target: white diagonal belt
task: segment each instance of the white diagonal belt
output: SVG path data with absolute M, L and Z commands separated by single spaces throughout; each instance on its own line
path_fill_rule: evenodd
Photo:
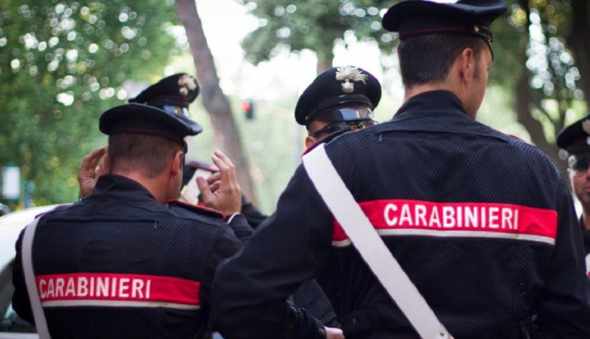
M 376 232 L 373 226 L 351 194 L 328 157 L 323 143 L 303 157 L 303 165 L 312 182 L 334 217 L 341 225 L 353 244 L 390 296 L 418 333 L 422 339 L 448 339 L 452 337 L 430 307 Z
M 39 216 L 31 223 L 25 229 L 21 246 L 22 264 L 27 290 L 31 307 L 35 322 L 35 326 L 39 336 L 39 339 L 51 339 L 43 309 L 41 304 L 35 279 L 32 256 L 32 248 L 36 229 L 39 221 Z

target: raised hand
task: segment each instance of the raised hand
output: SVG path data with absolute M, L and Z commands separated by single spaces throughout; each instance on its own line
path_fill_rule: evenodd
M 80 198 L 84 198 L 90 195 L 94 190 L 97 181 L 100 176 L 109 172 L 105 165 L 106 147 L 102 147 L 91 152 L 84 157 L 81 163 L 78 174 L 78 178 L 80 194 Z
M 214 173 L 207 179 L 200 177 L 197 178 L 197 184 L 201 193 L 201 203 L 208 207 L 216 209 L 226 216 L 240 212 L 241 208 L 241 190 L 237 178 L 235 166 L 231 160 L 221 151 L 215 151 L 212 157 L 213 162 L 218 171 Z

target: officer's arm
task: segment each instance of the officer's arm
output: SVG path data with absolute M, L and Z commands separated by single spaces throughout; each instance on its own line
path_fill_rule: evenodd
M 540 298 L 541 302 L 539 314 L 539 326 L 542 338 L 590 338 L 590 306 L 586 290 L 588 281 L 585 272 L 583 256 L 583 248 L 581 231 L 576 219 L 571 196 L 562 185 L 559 189 L 558 206 L 558 231 L 554 251 L 545 276 L 545 284 Z
M 338 320 L 331 303 L 322 289 L 319 285 L 316 280 L 308 280 L 301 285 L 293 295 L 293 304 L 304 309 L 310 314 L 320 321 L 324 325 L 332 327 L 341 327 Z
M 12 300 L 12 305 L 17 314 L 22 318 L 32 323 L 33 321 L 33 317 L 27 290 L 25 280 L 22 264 L 22 258 L 21 247 L 24 231 L 22 231 L 16 243 L 16 256 L 13 265 L 13 284 L 15 288 Z
M 225 227 L 220 227 L 217 232 L 216 236 L 205 260 L 205 265 L 204 276 L 201 288 L 201 303 L 204 309 L 208 309 L 210 304 L 210 296 L 211 284 L 214 278 L 215 273 L 220 263 L 236 254 L 242 246 L 241 242 L 234 234 L 231 230 Z M 196 257 L 193 262 L 199 262 L 204 259 Z M 197 239 L 194 243 L 200 243 Z
M 226 221 L 238 239 L 243 242 L 249 240 L 253 233 L 253 229 L 244 215 L 239 213 L 230 216 L 230 218 Z
M 234 339 L 245 338 L 320 338 L 324 336 L 322 328 L 317 321 L 300 309 L 287 305 L 286 300 L 299 286 L 302 282 L 312 278 L 316 270 L 325 262 L 331 241 L 331 216 L 306 174 L 304 169 L 300 166 L 279 201 L 276 213 L 261 225 L 250 241 L 237 256 L 231 259 L 220 267 L 215 278 L 212 295 L 213 317 L 214 325 L 226 337 Z
M 256 206 L 249 201 L 242 194 L 242 207 L 241 212 L 245 217 L 251 227 L 255 229 L 267 219 L 268 215 L 263 214 Z

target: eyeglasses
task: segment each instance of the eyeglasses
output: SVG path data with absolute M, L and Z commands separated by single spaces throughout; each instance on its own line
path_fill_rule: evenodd
M 186 107 L 167 105 L 163 105 L 161 108 L 165 111 L 172 114 L 183 117 L 188 118 L 189 118 L 189 112 L 187 108 Z
M 324 121 L 345 122 L 353 121 L 372 120 L 373 116 L 373 112 L 371 108 L 367 106 L 363 105 L 356 106 L 358 107 L 350 106 L 333 107 L 325 110 L 319 111 L 309 115 L 307 119 L 308 121 L 316 119 L 320 119 Z
M 330 135 L 337 133 L 362 129 L 375 125 L 377 122 L 371 119 L 364 119 L 366 120 L 343 121 L 338 121 L 330 123 L 322 128 L 310 134 L 313 137 L 317 139 Z

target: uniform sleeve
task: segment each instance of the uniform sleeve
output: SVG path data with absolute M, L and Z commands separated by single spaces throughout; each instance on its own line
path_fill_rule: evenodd
M 16 313 L 22 318 L 32 323 L 33 323 L 33 317 L 29 299 L 25 281 L 22 263 L 22 258 L 21 247 L 24 231 L 23 229 L 15 245 L 16 255 L 13 265 L 13 283 L 15 290 L 12 299 L 12 305 Z
M 213 324 L 225 337 L 234 339 L 247 338 L 263 339 L 268 338 L 324 338 L 323 327 L 312 317 L 302 310 L 286 303 L 287 298 L 294 293 L 301 283 L 313 277 L 315 273 L 325 262 L 331 239 L 331 216 L 306 174 L 304 169 L 300 166 L 279 200 L 276 213 L 260 226 L 250 241 L 237 256 L 224 263 L 218 270 L 213 286 Z
M 588 279 L 585 274 L 582 237 L 581 231 L 576 219 L 571 196 L 563 185 L 560 185 L 558 197 L 558 231 L 553 255 L 549 263 L 544 286 L 540 299 L 539 317 L 538 321 L 540 338 L 590 338 L 590 309 L 587 291 Z
M 259 210 L 249 201 L 242 195 L 242 207 L 241 212 L 245 217 L 251 227 L 255 229 L 267 219 L 269 216 L 264 214 Z
M 298 307 L 305 309 L 312 316 L 319 320 L 324 325 L 332 327 L 341 327 L 338 321 L 332 305 L 322 289 L 319 285 L 316 280 L 308 280 L 301 285 L 293 295 L 293 303 Z
M 243 242 L 249 240 L 253 233 L 253 228 L 249 223 L 246 217 L 242 214 L 237 214 L 231 218 L 228 222 L 229 227 L 231 228 L 238 239 Z
M 210 251 L 206 261 L 205 260 L 206 266 L 204 273 L 205 276 L 202 282 L 201 291 L 201 303 L 205 309 L 208 309 L 210 304 L 210 294 L 211 286 L 216 270 L 220 263 L 234 255 L 238 252 L 241 247 L 241 241 L 234 236 L 233 231 L 226 227 L 222 227 L 219 231 Z M 199 262 L 198 258 L 194 262 Z

